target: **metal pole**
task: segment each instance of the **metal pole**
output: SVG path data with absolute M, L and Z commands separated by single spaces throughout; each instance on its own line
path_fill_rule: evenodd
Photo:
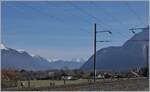
M 28 81 L 28 88 L 30 88 L 30 78 Z
M 147 77 L 149 77 L 149 50 L 147 45 L 146 48 L 146 53 L 147 65 Z
M 96 80 L 96 22 L 94 25 L 94 84 Z

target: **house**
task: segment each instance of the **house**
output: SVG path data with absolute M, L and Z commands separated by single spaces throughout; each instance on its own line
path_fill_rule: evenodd
M 55 72 L 48 72 L 48 76 L 54 76 L 55 74 Z
M 96 79 L 104 79 L 106 77 L 104 75 L 100 74 L 99 73 L 96 77 L 98 78 Z
M 68 76 L 62 76 L 62 78 L 60 79 L 67 80 L 72 80 L 73 78 L 73 76 L 66 75 Z

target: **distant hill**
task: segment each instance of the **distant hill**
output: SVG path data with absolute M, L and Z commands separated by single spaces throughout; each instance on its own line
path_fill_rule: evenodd
M 26 52 L 24 51 L 20 52 L 16 50 L 9 48 L 5 48 L 7 49 L 2 49 L 1 52 L 1 67 L 4 68 L 9 68 L 22 69 L 33 70 L 37 70 L 50 69 L 49 64 L 49 62 L 43 58 L 39 56 L 38 57 L 32 56 Z
M 17 50 L 5 47 L 2 43 L 1 46 L 1 65 L 2 69 L 19 69 L 34 70 L 41 70 L 56 69 L 61 69 L 65 67 L 68 67 L 70 69 L 76 69 L 80 68 L 83 63 L 84 62 L 72 61 L 67 61 L 59 60 L 54 62 L 50 62 L 46 59 L 40 56 L 33 56 L 31 55 L 25 51 L 17 51 Z
M 97 51 L 97 56 L 96 60 L 97 60 L 96 64 L 96 68 L 97 70 L 119 71 L 123 71 L 139 67 L 146 65 L 146 51 L 145 46 L 149 44 L 148 43 L 147 41 L 140 41 L 143 40 L 149 40 L 149 33 L 148 28 L 146 28 L 141 32 L 139 33 L 134 36 L 129 40 L 122 46 L 118 47 L 110 47 L 101 49 Z M 93 68 L 93 56 L 92 55 L 84 65 L 80 68 L 83 70 L 92 70 Z

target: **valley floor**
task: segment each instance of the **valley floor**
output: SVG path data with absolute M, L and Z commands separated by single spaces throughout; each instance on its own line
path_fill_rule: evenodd
M 26 88 L 28 87 L 22 88 L 12 88 L 2 89 L 5 90 L 12 90 L 25 91 L 29 90 L 28 91 L 34 90 L 35 91 L 148 91 L 149 89 L 149 79 L 147 78 L 133 78 L 131 79 L 124 78 L 120 79 L 113 79 L 99 80 L 98 79 L 96 83 L 91 83 L 87 82 L 77 83 L 62 85 L 58 85 L 46 87 L 42 86 L 44 87 L 36 87 Z M 42 81 L 41 82 L 42 84 Z

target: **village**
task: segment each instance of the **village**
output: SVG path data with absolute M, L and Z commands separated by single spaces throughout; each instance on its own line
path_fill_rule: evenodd
M 43 80 L 44 85 L 41 85 L 44 87 L 61 85 L 72 84 L 79 84 L 83 82 L 84 83 L 93 83 L 93 72 L 91 71 L 72 70 L 55 70 L 39 71 L 35 71 L 19 70 L 21 71 L 15 70 L 2 70 L 2 88 L 4 89 L 16 87 L 14 88 L 25 88 L 23 87 L 29 88 L 40 87 L 40 85 L 33 85 L 38 83 L 35 82 L 39 80 L 42 83 Z M 127 79 L 134 78 L 147 77 L 147 70 L 146 68 L 142 68 L 138 70 L 136 69 L 131 70 L 133 71 L 123 72 L 113 72 L 107 71 L 103 72 L 101 71 L 97 72 L 96 76 L 96 80 L 98 81 L 105 80 L 119 80 L 124 78 Z

